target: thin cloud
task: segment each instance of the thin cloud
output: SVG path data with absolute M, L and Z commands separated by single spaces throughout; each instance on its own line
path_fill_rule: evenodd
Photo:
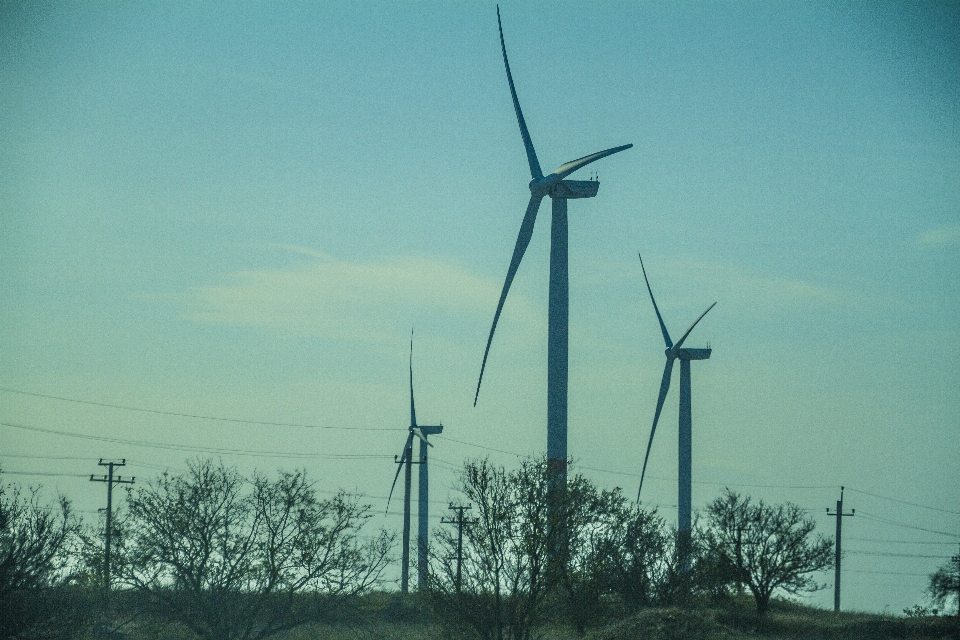
M 733 300 L 746 304 L 778 305 L 819 305 L 826 306 L 842 303 L 847 297 L 839 290 L 804 280 L 765 276 L 746 272 L 740 269 L 727 265 L 715 265 L 712 270 L 711 279 L 717 290 L 717 297 Z
M 948 225 L 923 233 L 918 236 L 918 242 L 923 245 L 942 247 L 940 246 L 953 246 L 960 245 L 960 224 Z
M 656 263 L 656 270 L 651 275 L 652 284 L 660 306 L 666 308 L 681 306 L 704 307 L 715 300 L 720 301 L 725 305 L 749 305 L 753 308 L 777 310 L 787 306 L 830 306 L 849 302 L 850 295 L 837 288 L 802 279 L 786 278 L 754 272 L 733 264 L 711 261 L 680 259 L 672 259 Z M 638 262 L 631 277 L 647 299 Z
M 469 321 L 489 320 L 499 294 L 499 283 L 476 276 L 455 265 L 426 257 L 400 257 L 368 263 L 339 261 L 324 253 L 289 245 L 277 245 L 282 248 L 321 259 L 286 268 L 245 271 L 229 275 L 227 284 L 194 287 L 180 296 L 188 318 L 201 323 L 249 326 L 335 338 L 395 340 L 396 326 L 409 326 L 412 317 L 432 313 L 459 314 Z M 541 313 L 517 291 L 510 301 L 512 318 L 524 324 L 539 325 Z
M 334 257 L 324 252 L 297 245 L 278 243 L 270 243 L 269 246 L 285 250 L 291 252 L 298 253 L 321 259 L 324 261 L 335 261 Z

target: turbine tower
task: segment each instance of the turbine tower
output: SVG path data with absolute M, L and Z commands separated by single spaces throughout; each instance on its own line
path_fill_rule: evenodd
M 497 14 L 503 59 L 512 99 L 532 178 L 529 184 L 531 195 L 521 226 L 486 345 L 474 403 L 476 405 L 485 366 L 496 327 L 510 287 L 531 238 L 539 206 L 545 195 L 552 199 L 552 218 L 549 285 L 547 426 L 547 452 L 549 477 L 563 483 L 566 477 L 567 443 L 568 320 L 568 242 L 567 199 L 595 197 L 600 187 L 597 180 L 583 181 L 564 179 L 577 170 L 599 159 L 630 148 L 631 144 L 600 151 L 566 163 L 547 176 L 543 176 L 518 100 L 506 52 L 498 7 Z
M 403 451 L 399 460 L 394 459 L 399 465 L 388 497 L 387 510 L 401 470 L 405 471 L 405 481 L 403 521 L 401 589 L 402 593 L 408 593 L 409 587 L 410 513 L 413 440 L 415 435 L 420 441 L 419 460 L 418 505 L 418 590 L 426 587 L 428 561 L 428 545 L 429 537 L 428 516 L 429 502 L 427 450 L 434 445 L 428 441 L 428 435 L 442 433 L 443 425 L 431 426 L 418 426 L 416 419 L 412 372 L 412 337 L 411 335 L 410 358 L 410 401 L 411 421 Z
M 685 571 L 689 569 L 689 554 L 691 542 L 692 514 L 691 486 L 692 482 L 692 424 L 690 360 L 707 360 L 711 354 L 711 348 L 681 348 L 683 343 L 702 318 L 715 306 L 716 302 L 710 305 L 687 330 L 676 344 L 672 342 L 655 300 L 640 256 L 641 266 L 649 294 L 658 319 L 665 343 L 666 364 L 663 373 L 657 405 L 644 460 L 637 500 L 639 501 L 644 477 L 657 424 L 670 384 L 674 361 L 679 359 L 681 364 L 680 387 L 678 465 L 678 550 L 682 558 L 682 566 Z

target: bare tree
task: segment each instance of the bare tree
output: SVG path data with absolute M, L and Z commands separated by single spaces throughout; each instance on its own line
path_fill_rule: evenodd
M 957 609 L 957 616 L 960 617 L 960 554 L 952 557 L 950 562 L 944 564 L 934 573 L 930 575 L 930 583 L 928 590 L 934 603 L 942 607 L 947 607 L 952 600 Z
M 556 565 L 555 581 L 566 601 L 566 616 L 581 636 L 588 626 L 599 623 L 612 607 L 631 611 L 652 604 L 659 585 L 667 577 L 667 540 L 664 523 L 655 512 L 648 512 L 627 500 L 620 488 L 600 489 L 578 474 L 571 477 L 558 510 L 564 520 L 566 540 L 563 562 Z
M 754 596 L 758 613 L 763 615 L 768 609 L 771 596 L 777 588 L 792 594 L 824 588 L 809 574 L 832 567 L 833 558 L 833 540 L 820 535 L 811 540 L 816 523 L 798 507 L 789 503 L 782 505 L 766 505 L 762 500 L 752 504 L 751 497 L 743 497 L 728 489 L 708 506 L 709 526 L 705 533 L 707 551 L 717 570 L 728 582 L 746 585 Z
M 435 610 L 451 632 L 463 637 L 470 635 L 484 639 L 526 640 L 539 619 L 540 607 L 547 593 L 547 552 L 550 542 L 547 529 L 545 464 L 525 461 L 519 470 L 511 471 L 492 465 L 487 459 L 465 463 L 458 487 L 466 501 L 473 505 L 473 524 L 464 530 L 462 576 L 459 593 L 456 587 L 456 535 L 449 531 L 440 531 L 435 541 L 430 576 L 430 595 Z
M 209 640 L 258 640 L 316 618 L 323 597 L 359 594 L 377 584 L 388 561 L 393 539 L 385 531 L 362 543 L 359 533 L 370 516 L 369 506 L 361 504 L 358 498 L 342 492 L 327 500 L 320 500 L 302 472 L 282 473 L 274 482 L 259 474 L 248 481 L 231 468 L 207 460 L 191 463 L 185 476 L 164 475 L 149 484 L 129 491 L 127 524 L 118 570 L 120 581 L 146 595 L 154 614 L 182 623 L 199 636 Z
M 619 489 L 601 490 L 581 475 L 568 472 L 566 485 L 549 491 L 546 459 L 525 460 L 514 472 L 493 465 L 487 460 L 466 462 L 458 489 L 472 506 L 470 526 L 464 530 L 461 591 L 457 593 L 457 531 L 443 530 L 436 535 L 431 570 L 430 594 L 435 610 L 458 637 L 469 633 L 481 638 L 527 639 L 545 617 L 568 618 L 579 632 L 598 620 L 610 600 L 628 603 L 629 608 L 649 602 L 663 568 L 658 558 L 665 539 L 660 518 L 630 505 Z
M 593 529 L 589 543 L 581 546 L 585 553 L 585 565 L 602 580 L 603 592 L 617 595 L 626 610 L 632 611 L 655 604 L 660 590 L 670 574 L 670 538 L 665 522 L 655 511 L 647 511 L 629 502 L 618 488 L 605 495 L 606 507 L 599 512 L 602 518 L 600 526 Z
M 69 501 L 61 495 L 54 506 L 43 504 L 38 489 L 34 488 L 25 493 L 19 487 L 0 481 L 0 638 L 49 638 L 68 637 L 78 632 L 88 616 L 88 608 L 79 593 L 64 588 L 72 578 L 70 571 L 79 523 L 73 515 Z

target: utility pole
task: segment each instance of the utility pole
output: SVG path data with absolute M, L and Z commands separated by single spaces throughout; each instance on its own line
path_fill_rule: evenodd
M 836 517 L 835 556 L 835 578 L 834 601 L 834 611 L 839 613 L 840 609 L 841 560 L 841 547 L 842 517 L 847 517 L 855 515 L 855 509 L 852 509 L 850 513 L 843 513 L 843 494 L 844 488 L 842 485 L 840 497 L 836 504 L 836 509 L 835 513 L 831 513 L 829 508 L 826 509 L 828 515 Z
M 108 468 L 108 473 L 101 477 L 90 476 L 90 481 L 107 483 L 107 500 L 104 569 L 103 575 L 104 587 L 105 609 L 109 611 L 109 603 L 111 576 L 110 568 L 111 554 L 112 522 L 112 489 L 115 484 L 131 484 L 135 483 L 135 478 L 123 479 L 120 475 L 114 476 L 114 468 L 125 466 L 125 458 L 118 462 L 114 461 L 105 461 L 101 458 L 98 463 L 99 466 L 104 466 Z
M 457 559 L 456 584 L 456 592 L 460 595 L 462 583 L 462 563 L 463 555 L 462 551 L 463 533 L 463 529 L 465 525 L 471 525 L 476 523 L 478 519 L 464 519 L 464 512 L 472 507 L 472 505 L 458 505 L 450 504 L 448 508 L 457 512 L 457 518 L 454 520 L 441 519 L 441 522 L 447 524 L 457 524 L 458 528 Z

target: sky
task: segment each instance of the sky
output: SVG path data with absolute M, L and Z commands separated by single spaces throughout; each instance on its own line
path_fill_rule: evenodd
M 5 480 L 68 495 L 87 522 L 106 504 L 98 459 L 126 459 L 122 473 L 143 482 L 208 456 L 248 472 L 305 468 L 320 492 L 361 491 L 376 512 L 370 525 L 400 530 L 400 500 L 384 509 L 408 426 L 410 339 L 418 421 L 445 426 L 430 454 L 431 527 L 440 527 L 464 460 L 486 457 L 508 467 L 545 452 L 549 206 L 546 202 L 500 319 L 476 408 L 473 399 L 486 340 L 527 201 L 529 172 L 505 76 L 493 2 L 1 3 L 0 14 L 0 460 Z M 960 531 L 960 6 L 946 2 L 505 2 L 500 6 L 511 71 L 543 170 L 627 142 L 635 146 L 570 176 L 600 179 L 599 195 L 569 202 L 570 327 L 569 452 L 577 470 L 600 485 L 635 497 L 664 363 L 663 342 L 636 255 L 641 253 L 665 323 L 675 340 L 710 303 L 717 302 L 685 344 L 713 348 L 710 360 L 693 362 L 693 504 L 700 511 L 726 487 L 769 503 L 794 502 L 832 536 L 841 485 L 846 488 L 842 603 L 845 609 L 892 613 L 926 602 L 927 576 L 959 550 Z M 677 372 L 651 451 L 642 501 L 671 523 L 677 518 Z M 834 576 L 818 576 L 827 587 L 803 600 L 829 609 Z

